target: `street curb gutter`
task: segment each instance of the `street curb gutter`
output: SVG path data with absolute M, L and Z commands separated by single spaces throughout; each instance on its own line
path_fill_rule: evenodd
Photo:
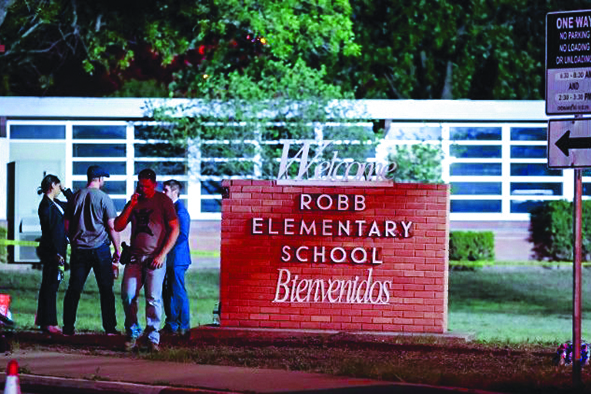
M 235 392 L 213 390 L 205 389 L 176 387 L 140 384 L 126 382 L 104 381 L 46 376 L 27 374 L 19 374 L 21 391 L 32 391 L 36 393 L 52 393 L 59 392 L 63 394 L 71 394 L 84 392 L 90 394 L 192 394 L 196 393 L 209 394 L 240 394 Z M 0 380 L 3 388 L 5 380 L 5 376 L 1 376 Z

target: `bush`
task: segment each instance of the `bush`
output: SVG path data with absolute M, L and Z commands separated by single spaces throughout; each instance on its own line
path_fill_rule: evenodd
M 6 245 L 2 244 L 0 244 L 0 263 L 6 263 L 7 261 L 7 249 Z M 0 240 L 3 240 L 7 238 L 7 229 L 4 227 L 0 227 Z
M 493 266 L 495 261 L 455 261 L 451 260 L 449 263 L 449 269 L 453 271 L 476 271 L 481 269 L 486 266 Z
M 534 257 L 538 260 L 559 261 L 573 261 L 573 207 L 572 203 L 564 200 L 557 200 L 555 201 L 545 201 L 535 208 L 530 213 L 530 240 L 533 244 Z M 591 255 L 591 201 L 584 201 L 582 205 L 582 259 L 589 262 Z
M 494 250 L 494 235 L 492 231 L 477 232 L 471 231 L 450 231 L 449 252 L 449 259 L 455 261 L 493 261 L 495 257 Z

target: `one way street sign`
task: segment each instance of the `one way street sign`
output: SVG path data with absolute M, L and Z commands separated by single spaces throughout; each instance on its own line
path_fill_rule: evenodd
M 548 134 L 548 168 L 572 168 L 591 167 L 591 119 L 562 119 L 549 121 Z

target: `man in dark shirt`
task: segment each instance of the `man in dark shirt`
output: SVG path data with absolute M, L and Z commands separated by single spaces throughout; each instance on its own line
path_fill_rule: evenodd
M 124 208 L 122 212 L 115 220 L 114 226 L 117 231 L 123 231 L 131 221 L 132 226 L 130 251 L 131 261 L 125 265 L 122 286 L 122 298 L 125 315 L 125 327 L 128 338 L 125 346 L 130 350 L 136 349 L 136 339 L 140 336 L 141 332 L 137 317 L 138 299 L 141 288 L 144 287 L 146 302 L 146 329 L 144 334 L 148 337 L 150 350 L 159 351 L 159 331 L 162 318 L 162 286 L 166 270 L 165 265 L 166 256 L 173 247 L 179 233 L 179 222 L 172 201 L 164 194 L 155 190 L 157 184 L 155 171 L 149 169 L 143 169 L 138 175 L 138 183 L 136 192 Z

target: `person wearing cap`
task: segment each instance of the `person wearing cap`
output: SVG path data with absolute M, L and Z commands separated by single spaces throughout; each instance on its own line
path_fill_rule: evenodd
M 125 315 L 125 327 L 127 336 L 126 347 L 129 351 L 137 349 L 136 341 L 142 332 L 137 317 L 138 299 L 142 287 L 144 287 L 146 326 L 144 335 L 148 340 L 149 351 L 158 351 L 160 338 L 159 331 L 162 318 L 162 288 L 166 270 L 165 263 L 167 255 L 174 246 L 179 233 L 179 221 L 171 199 L 164 194 L 155 190 L 157 185 L 155 172 L 150 169 L 145 169 L 139 172 L 136 192 L 125 206 L 122 212 L 115 220 L 114 227 L 116 231 L 123 231 L 131 221 L 130 258 L 124 269 L 121 293 Z
M 105 178 L 110 176 L 107 170 L 97 165 L 91 165 L 87 171 L 88 182 L 86 187 L 76 192 L 66 212 L 71 246 L 70 279 L 64 300 L 63 323 L 63 335 L 74 335 L 77 310 L 79 300 L 87 278 L 92 268 L 99 289 L 103 328 L 108 335 L 118 335 L 115 308 L 115 300 L 113 290 L 113 265 L 117 265 L 120 254 L 120 238 L 114 227 L 114 222 L 116 215 L 116 210 L 113 202 L 107 194 L 101 190 L 105 183 Z M 115 254 L 111 257 L 110 243 L 114 244 Z

